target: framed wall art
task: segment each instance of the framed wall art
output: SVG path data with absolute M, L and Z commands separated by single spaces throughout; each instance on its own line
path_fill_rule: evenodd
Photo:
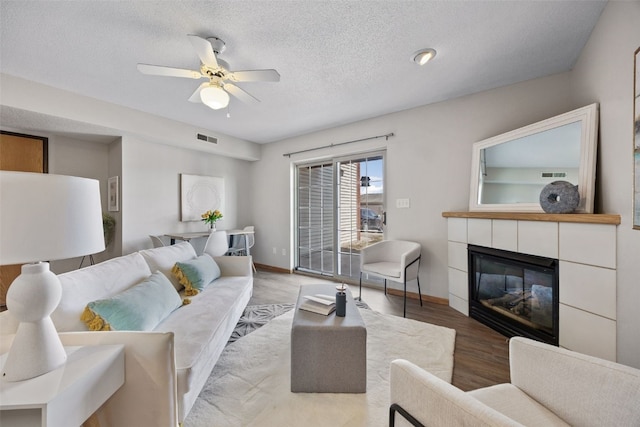
M 640 230 L 640 47 L 635 51 L 634 58 L 634 96 L 633 149 L 634 168 L 633 205 L 633 228 Z
M 119 177 L 115 176 L 108 178 L 107 194 L 108 204 L 108 211 L 115 212 L 119 211 Z
M 209 210 L 220 210 L 224 215 L 224 178 L 220 177 L 215 177 L 195 175 L 180 174 L 181 188 L 181 221 L 200 221 L 203 213 Z

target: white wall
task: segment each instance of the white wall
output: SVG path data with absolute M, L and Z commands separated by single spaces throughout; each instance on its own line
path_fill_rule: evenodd
M 180 173 L 188 174 L 225 177 L 225 205 L 224 218 L 218 222 L 219 229 L 231 229 L 250 225 L 250 209 L 252 194 L 250 175 L 250 162 L 158 144 L 135 137 L 124 137 L 122 143 L 121 203 L 123 234 L 122 253 L 129 253 L 142 249 L 151 247 L 150 234 L 160 235 L 171 232 L 204 231 L 206 227 L 201 221 L 191 222 L 180 222 Z M 201 251 L 205 242 L 201 238 L 201 242 L 193 241 L 197 251 Z
M 272 254 L 271 247 L 292 249 L 291 163 L 317 156 L 328 156 L 379 148 L 381 142 L 361 143 L 294 156 L 292 160 L 282 157 L 283 153 L 391 132 L 398 135 L 385 144 L 387 148 L 387 208 L 390 214 L 386 238 L 410 238 L 421 242 L 428 259 L 421 269 L 422 282 L 428 294 L 445 298 L 447 293 L 446 260 L 446 224 L 440 215 L 443 210 L 467 210 L 471 143 L 595 102 L 600 104 L 600 135 L 598 161 L 596 212 L 621 214 L 622 223 L 618 228 L 618 338 L 618 360 L 622 363 L 640 368 L 640 317 L 636 314 L 640 296 L 638 255 L 640 247 L 640 231 L 632 230 L 632 193 L 633 53 L 640 45 L 640 2 L 630 2 L 609 2 L 572 72 L 522 83 L 474 95 L 381 117 L 264 146 L 262 159 L 254 165 L 254 184 L 258 189 L 254 198 L 253 216 L 260 233 L 253 253 L 257 262 L 285 268 L 293 267 L 290 255 Z M 394 203 L 396 198 L 411 198 L 411 209 L 397 210 Z
M 292 201 L 291 196 L 293 163 L 311 159 L 386 148 L 386 196 L 388 217 L 385 237 L 391 239 L 407 239 L 417 241 L 424 247 L 420 275 L 423 292 L 436 297 L 447 298 L 447 224 L 440 214 L 445 210 L 468 210 L 471 146 L 475 142 L 570 110 L 568 72 L 457 99 L 384 116 L 263 146 L 261 159 L 253 164 L 253 185 L 256 189 L 254 194 L 252 212 L 256 228 L 256 243 L 252 253 L 258 263 L 292 269 Z M 395 133 L 395 137 L 351 144 L 283 158 L 283 153 L 389 133 Z M 411 198 L 411 209 L 396 209 L 394 201 L 399 198 Z M 281 248 L 286 248 L 287 256 L 282 255 Z M 272 247 L 277 247 L 277 254 L 273 254 Z
M 640 301 L 640 230 L 632 230 L 633 140 L 633 84 L 634 52 L 640 45 L 640 1 L 630 2 L 609 2 L 600 18 L 571 75 L 572 92 L 575 104 L 600 103 L 600 139 L 599 143 L 596 210 L 600 212 L 621 214 L 622 222 L 618 228 L 617 249 L 618 254 L 617 279 L 617 325 L 618 359 L 621 363 L 640 368 L 640 317 L 637 312 Z
M 88 129 L 94 128 L 96 134 L 124 136 L 133 135 L 152 141 L 185 149 L 201 151 L 224 156 L 249 160 L 257 160 L 259 153 L 258 144 L 206 129 L 201 128 L 95 99 L 5 74 L 0 74 L 0 104 L 17 110 L 31 112 L 31 120 L 47 126 L 64 128 L 68 132 L 75 132 L 89 133 Z M 217 144 L 206 143 L 196 139 L 196 133 L 201 133 L 219 138 Z
M 422 283 L 426 294 L 447 298 L 446 223 L 441 216 L 441 211 L 466 210 L 468 205 L 471 146 L 474 142 L 595 102 L 600 102 L 600 142 L 598 166 L 596 211 L 621 214 L 623 220 L 618 232 L 618 358 L 623 363 L 640 368 L 640 319 L 635 308 L 640 299 L 638 252 L 640 245 L 640 231 L 631 230 L 633 52 L 640 44 L 640 1 L 608 3 L 573 71 L 389 115 L 258 147 L 254 144 L 221 135 L 222 146 L 210 148 L 210 154 L 192 151 L 194 128 L 6 75 L 0 75 L 1 104 L 9 107 L 120 130 L 124 140 L 109 145 L 107 176 L 122 176 L 121 219 L 123 241 L 116 243 L 123 253 L 150 246 L 147 235 L 172 231 L 201 230 L 201 223 L 179 223 L 179 172 L 225 177 L 228 196 L 225 228 L 256 224 L 256 244 L 252 251 L 258 263 L 285 268 L 292 268 L 292 201 L 291 196 L 293 163 L 310 159 L 387 148 L 387 238 L 412 238 L 422 244 L 426 261 L 421 268 Z M 382 134 L 396 133 L 388 142 L 377 140 L 338 147 L 286 158 L 283 153 Z M 397 210 L 394 204 L 397 198 L 411 198 L 411 209 Z M 251 159 L 262 158 L 254 164 L 219 156 L 215 154 Z M 83 159 L 72 154 L 71 163 L 80 167 Z
M 122 138 L 119 138 L 109 145 L 108 156 L 108 177 L 122 176 Z M 122 208 L 118 211 L 113 211 L 107 212 L 116 220 L 115 234 L 113 243 L 106 249 L 105 254 L 109 259 L 123 254 L 122 249 L 122 242 L 123 238 L 122 231 Z M 105 201 L 104 209 L 109 210 Z M 120 181 L 120 187 L 122 184 Z

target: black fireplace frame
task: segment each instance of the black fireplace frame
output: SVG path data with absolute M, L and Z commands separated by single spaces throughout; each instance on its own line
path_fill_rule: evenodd
M 508 337 L 521 336 L 537 340 L 557 346 L 559 345 L 559 261 L 555 259 L 497 249 L 469 244 L 468 249 L 468 278 L 469 300 L 469 316 L 475 319 Z M 477 299 L 475 283 L 476 276 L 475 271 L 474 256 L 495 260 L 503 262 L 507 260 L 516 266 L 525 267 L 540 271 L 554 270 L 552 285 L 552 333 L 539 329 L 531 328 L 524 324 L 501 314 L 495 310 L 484 306 Z

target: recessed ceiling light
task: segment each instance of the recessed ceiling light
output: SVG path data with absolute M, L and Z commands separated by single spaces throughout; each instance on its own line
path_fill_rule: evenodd
M 423 49 L 416 52 L 412 55 L 410 59 L 417 64 L 422 66 L 432 59 L 436 56 L 436 51 L 431 48 L 426 48 L 428 49 Z

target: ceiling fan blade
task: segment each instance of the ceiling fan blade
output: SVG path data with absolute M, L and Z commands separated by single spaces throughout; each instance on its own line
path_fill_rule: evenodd
M 213 68 L 218 68 L 219 66 L 211 44 L 209 41 L 198 36 L 194 35 L 188 35 L 190 41 L 202 63 L 208 67 Z
M 229 78 L 234 81 L 239 82 L 280 82 L 280 76 L 278 72 L 274 69 L 264 69 L 262 70 L 253 70 L 235 71 L 230 74 Z
M 161 66 L 145 64 L 137 63 L 137 68 L 141 73 L 151 75 L 177 77 L 196 79 L 200 79 L 204 76 L 198 71 Z
M 199 86 L 190 97 L 187 101 L 195 103 L 199 102 L 202 102 L 200 96 L 200 92 L 204 87 L 210 85 L 208 84 L 210 83 L 206 82 L 199 85 Z
M 249 104 L 256 104 L 261 101 L 242 89 L 230 83 L 226 83 L 223 87 L 226 91 L 243 102 Z

